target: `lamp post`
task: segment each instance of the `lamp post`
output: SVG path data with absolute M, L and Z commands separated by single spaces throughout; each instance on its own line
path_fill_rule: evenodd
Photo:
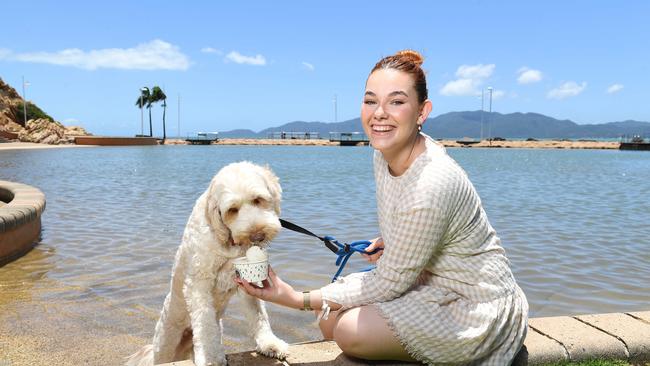
M 143 92 L 147 91 L 148 89 L 147 87 L 143 87 L 141 88 L 140 89 L 141 93 L 140 98 L 141 119 L 141 134 L 139 135 L 143 136 L 144 135 L 143 128 L 143 110 L 144 106 L 143 101 Z
M 481 136 L 479 139 L 479 141 L 483 141 L 483 112 L 485 109 L 485 107 L 483 107 L 483 102 L 485 94 L 485 89 L 484 91 L 481 87 Z
M 492 115 L 491 117 L 492 107 L 492 99 L 493 89 L 492 87 L 488 87 L 489 95 L 490 95 L 489 102 L 489 109 L 488 128 L 488 138 L 490 146 L 491 146 L 491 123 Z
M 22 80 L 23 102 L 24 122 L 24 127 L 28 127 L 26 126 L 27 120 L 27 115 L 26 106 L 27 102 L 26 98 L 26 94 L 25 89 L 26 91 L 26 86 L 30 85 L 29 82 L 25 82 L 25 79 L 23 75 Z

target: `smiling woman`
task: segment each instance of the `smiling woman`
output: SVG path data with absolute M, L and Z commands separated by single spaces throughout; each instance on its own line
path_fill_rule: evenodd
M 378 61 L 368 78 L 361 111 L 361 121 L 374 149 L 374 171 L 379 222 L 381 236 L 372 242 L 364 256 L 377 267 L 371 271 L 351 274 L 317 290 L 299 293 L 269 269 L 269 280 L 260 288 L 238 279 L 238 284 L 250 295 L 293 308 L 320 310 L 319 325 L 324 337 L 335 340 L 344 353 L 361 359 L 419 361 L 427 363 L 509 365 L 522 345 L 527 331 L 528 302 L 513 276 L 499 238 L 489 223 L 479 197 L 466 174 L 441 145 L 419 131 L 431 110 L 420 54 L 408 49 Z

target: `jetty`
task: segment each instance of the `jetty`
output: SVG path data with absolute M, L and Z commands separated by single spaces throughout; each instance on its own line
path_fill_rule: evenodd
M 369 146 L 369 140 L 365 133 L 361 132 L 330 132 L 329 135 L 330 135 L 329 140 L 331 142 L 338 142 L 340 146 Z
M 185 139 L 185 141 L 192 145 L 209 145 L 213 143 L 218 141 L 218 132 L 200 132 L 194 137 L 189 137 Z
M 596 359 L 627 361 L 632 364 L 644 365 L 650 361 L 650 311 L 534 318 L 529 319 L 529 327 L 525 343 L 513 362 L 512 366 L 538 366 L 568 362 L 577 362 Z M 270 366 L 292 365 L 309 366 L 333 365 L 340 366 L 359 366 L 368 365 L 405 366 L 414 364 L 395 361 L 374 362 L 361 360 L 345 356 L 334 341 L 313 341 L 289 345 L 289 356 L 283 361 L 263 356 L 251 351 L 227 354 L 228 366 L 245 366 L 249 365 Z M 195 366 L 192 361 L 187 360 L 165 364 L 165 366 Z
M 636 135 L 631 138 L 627 138 L 620 143 L 619 150 L 633 150 L 650 151 L 650 139 L 647 139 L 639 135 Z
M 305 140 L 320 139 L 320 134 L 317 132 L 308 132 L 286 131 L 274 131 L 267 134 L 267 139 L 279 139 L 283 140 L 287 139 L 296 140 Z

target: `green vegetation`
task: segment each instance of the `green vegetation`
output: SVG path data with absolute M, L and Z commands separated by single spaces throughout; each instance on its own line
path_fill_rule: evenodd
M 145 87 L 141 89 L 141 93 L 136 101 L 135 105 L 141 109 L 146 107 L 149 111 L 149 136 L 152 137 L 152 122 L 151 109 L 154 103 L 162 102 L 163 112 L 163 142 L 166 138 L 166 128 L 165 124 L 166 110 L 166 96 L 162 89 L 158 86 L 155 86 L 151 89 Z
M 33 103 L 27 102 L 26 108 L 27 116 L 27 120 L 43 118 L 43 119 L 47 119 L 54 122 L 54 119 L 43 111 Z M 18 106 L 16 115 L 21 126 L 25 121 L 24 112 L 24 106 L 22 102 Z

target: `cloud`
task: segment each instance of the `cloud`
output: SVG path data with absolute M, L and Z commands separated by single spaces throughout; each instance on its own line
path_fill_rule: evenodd
M 610 94 L 614 94 L 620 91 L 624 88 L 624 85 L 616 83 L 612 85 L 607 88 L 607 93 Z
M 533 69 L 530 69 L 526 67 L 521 67 L 517 72 L 519 76 L 516 81 L 520 84 L 526 84 L 535 83 L 541 81 L 543 77 L 543 75 L 541 71 Z
M 200 51 L 203 53 L 215 54 L 222 55 L 223 53 L 222 51 L 211 47 L 203 47 Z
M 131 48 L 110 48 L 85 51 L 77 48 L 72 48 L 54 52 L 34 52 L 26 53 L 0 52 L 0 58 L 20 62 L 41 63 L 65 66 L 70 66 L 90 70 L 95 70 L 100 68 L 115 69 L 144 70 L 187 70 L 190 65 L 189 58 L 181 52 L 178 47 L 164 41 L 156 39 L 147 43 L 143 43 Z
M 238 64 L 246 64 L 251 65 L 262 66 L 266 65 L 266 60 L 263 55 L 258 54 L 255 56 L 247 56 L 243 55 L 236 51 L 232 51 L 226 55 L 226 60 L 234 62 Z
M 494 64 L 485 65 L 481 64 L 476 65 L 462 65 L 457 69 L 456 74 L 459 78 L 472 79 L 483 79 L 487 78 L 491 76 L 495 68 Z
M 458 78 L 447 83 L 439 90 L 439 94 L 446 96 L 473 96 L 480 95 L 479 87 L 484 83 L 485 79 L 489 78 L 493 73 L 495 68 L 495 64 L 490 64 L 486 65 L 480 64 L 475 65 L 461 65 L 457 70 L 455 74 Z
M 315 68 L 313 64 L 306 62 L 302 62 L 303 67 L 308 70 L 310 71 L 314 71 Z
M 557 88 L 550 90 L 547 94 L 547 98 L 552 99 L 562 99 L 576 96 L 583 92 L 587 85 L 587 82 L 582 82 L 580 85 L 573 81 L 569 81 L 564 83 Z
M 500 99 L 506 95 L 505 91 L 501 90 L 493 90 L 493 99 Z

